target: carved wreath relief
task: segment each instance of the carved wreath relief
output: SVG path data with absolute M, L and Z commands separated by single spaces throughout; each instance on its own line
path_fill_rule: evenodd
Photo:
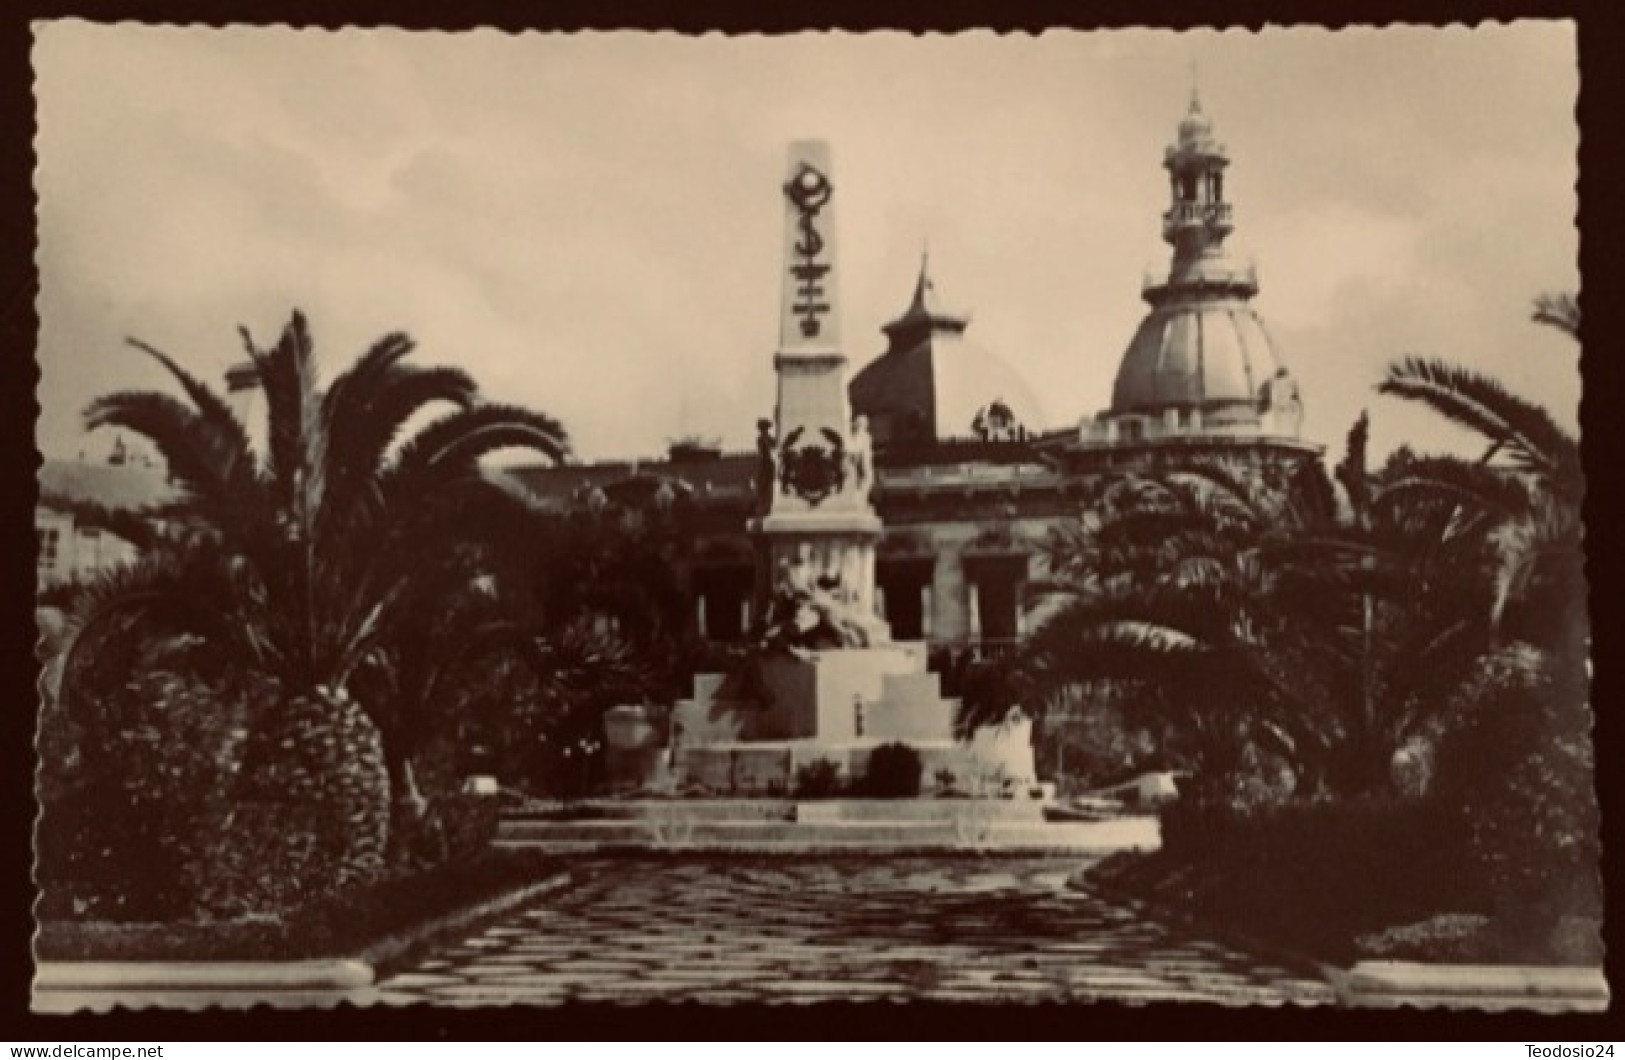
M 788 434 L 782 447 L 780 463 L 780 481 L 783 488 L 815 506 L 841 489 L 845 481 L 847 464 L 844 443 L 839 432 L 829 428 L 821 428 L 819 433 L 829 442 L 827 446 L 814 441 L 800 442 L 807 432 L 805 428 L 797 427 Z

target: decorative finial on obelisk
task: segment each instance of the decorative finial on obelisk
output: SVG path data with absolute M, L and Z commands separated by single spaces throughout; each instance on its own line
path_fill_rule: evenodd
M 790 167 L 783 189 L 786 212 L 785 278 L 783 285 L 780 352 L 815 349 L 828 350 L 839 348 L 839 310 L 833 276 L 834 260 L 833 184 L 830 175 L 829 145 L 821 141 L 799 141 L 791 144 Z

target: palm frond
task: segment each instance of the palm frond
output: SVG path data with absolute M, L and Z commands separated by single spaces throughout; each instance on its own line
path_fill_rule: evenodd
M 1281 500 L 1281 511 L 1276 521 L 1277 527 L 1296 528 L 1300 527 L 1331 528 L 1341 517 L 1335 489 L 1322 461 L 1315 459 L 1302 461 L 1291 473 Z
M 213 425 L 195 410 L 171 395 L 158 392 L 125 391 L 94 399 L 83 414 L 87 431 L 110 426 L 124 429 L 148 439 L 159 450 L 171 478 L 183 489 L 206 503 L 225 506 L 239 493 L 240 478 L 234 456 Z
M 245 348 L 257 366 L 267 406 L 269 471 L 287 517 L 306 540 L 311 538 L 324 491 L 326 434 L 320 416 L 313 345 L 304 315 L 296 310 L 273 349 L 260 351 L 245 328 L 242 332 Z
M 250 444 L 246 428 L 225 399 L 209 386 L 188 372 L 166 353 L 139 339 L 128 337 L 125 342 L 157 360 L 178 381 L 204 421 L 210 425 L 220 451 L 217 456 L 228 475 L 235 473 L 239 467 L 250 468 L 252 461 Z
M 1562 331 L 1576 341 L 1580 341 L 1581 323 L 1581 308 L 1576 296 L 1570 292 L 1548 292 L 1536 297 L 1532 317 L 1535 321 Z
M 1466 506 L 1496 519 L 1513 517 L 1527 508 L 1531 500 L 1530 491 L 1518 478 L 1494 467 L 1447 457 L 1418 459 L 1408 464 L 1396 476 L 1385 476 L 1374 499 L 1374 507 L 1393 516 L 1403 516 L 1403 507 L 1421 505 L 1433 510 Z
M 1367 511 L 1371 494 L 1371 479 L 1368 468 L 1367 453 L 1369 438 L 1369 415 L 1364 409 L 1349 431 L 1346 439 L 1344 456 L 1335 468 L 1334 476 L 1343 487 L 1356 518 L 1362 518 Z
M 323 398 L 322 407 L 323 418 L 332 425 L 358 417 L 371 401 L 377 389 L 415 349 L 415 342 L 405 333 L 394 332 L 379 339 L 347 370 L 335 380 Z
M 419 368 L 400 366 L 380 376 L 365 399 L 358 398 L 333 406 L 325 417 L 334 444 L 330 457 L 335 467 L 353 468 L 360 472 L 372 472 L 384 465 L 389 449 L 409 420 L 428 405 L 443 402 L 464 409 L 474 407 L 478 390 L 471 377 L 463 369 L 452 367 Z
M 553 462 L 563 461 L 569 454 L 568 440 L 562 425 L 550 416 L 514 406 L 487 404 L 452 413 L 427 425 L 401 447 L 390 477 L 400 481 L 418 479 L 439 481 L 473 472 L 480 457 L 505 448 L 526 448 Z
M 112 568 L 79 585 L 68 604 L 59 654 L 61 698 L 65 704 L 74 691 L 73 680 L 86 655 L 102 646 L 103 638 L 136 639 L 192 634 L 210 640 L 222 654 L 230 651 L 231 626 L 216 605 L 223 595 L 217 568 L 208 563 L 178 562 L 169 557 L 145 557 L 134 563 Z
M 1408 357 L 1390 365 L 1378 388 L 1379 392 L 1424 404 L 1448 419 L 1480 435 L 1493 446 L 1509 454 L 1519 466 L 1548 478 L 1558 490 L 1578 492 L 1583 479 L 1577 443 L 1544 409 L 1517 396 L 1490 377 L 1441 360 Z
M 627 642 L 611 634 L 600 633 L 581 623 L 575 623 L 549 638 L 533 638 L 530 642 L 530 663 L 550 698 L 563 702 L 580 699 L 585 695 L 606 707 L 619 702 L 638 702 L 654 689 L 653 675 Z
M 1183 492 L 1186 508 L 1210 517 L 1229 521 L 1237 525 L 1255 526 L 1267 521 L 1272 515 L 1272 503 L 1268 491 L 1260 490 L 1248 476 L 1248 471 L 1229 462 L 1213 460 L 1199 461 L 1184 464 L 1177 470 L 1164 473 L 1161 480 L 1177 487 L 1187 487 Z

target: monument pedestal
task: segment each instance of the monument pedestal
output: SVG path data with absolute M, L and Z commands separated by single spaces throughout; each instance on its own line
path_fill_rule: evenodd
M 889 644 L 876 647 L 776 655 L 761 660 L 761 675 L 768 702 L 745 701 L 737 682 L 720 674 L 697 675 L 694 698 L 678 702 L 672 716 L 671 777 L 679 789 L 695 786 L 726 793 L 793 793 L 797 770 L 820 759 L 830 761 L 849 781 L 864 776 L 871 752 L 885 743 L 904 743 L 921 755 L 923 793 L 945 786 L 964 791 L 987 785 L 1029 786 L 1037 782 L 1029 721 L 1023 718 L 1009 725 L 981 730 L 968 743 L 955 739 L 954 726 L 959 700 L 941 697 L 938 675 L 927 671 L 923 644 Z

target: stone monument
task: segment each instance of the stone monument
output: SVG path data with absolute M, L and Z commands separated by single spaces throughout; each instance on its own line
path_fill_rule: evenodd
M 782 194 L 785 232 L 779 341 L 774 360 L 777 379 L 776 417 L 758 421 L 757 515 L 749 523 L 756 545 L 756 602 L 759 680 L 745 681 L 736 675 L 696 674 L 693 698 L 679 702 L 673 710 L 665 768 L 655 771 L 670 784 L 728 792 L 793 791 L 797 769 L 822 759 L 849 777 L 862 776 L 872 749 L 889 742 L 905 742 L 921 755 L 925 788 L 949 773 L 963 791 L 992 778 L 1018 788 L 1036 783 L 1030 724 L 1017 716 L 961 742 L 953 734 L 958 701 L 941 697 L 938 675 L 927 671 L 925 645 L 894 643 L 875 603 L 875 551 L 883 526 L 870 501 L 876 474 L 867 424 L 850 416 L 846 357 L 841 347 L 835 211 L 837 196 L 826 143 L 792 143 Z M 616 717 L 617 727 L 632 731 L 631 719 Z

